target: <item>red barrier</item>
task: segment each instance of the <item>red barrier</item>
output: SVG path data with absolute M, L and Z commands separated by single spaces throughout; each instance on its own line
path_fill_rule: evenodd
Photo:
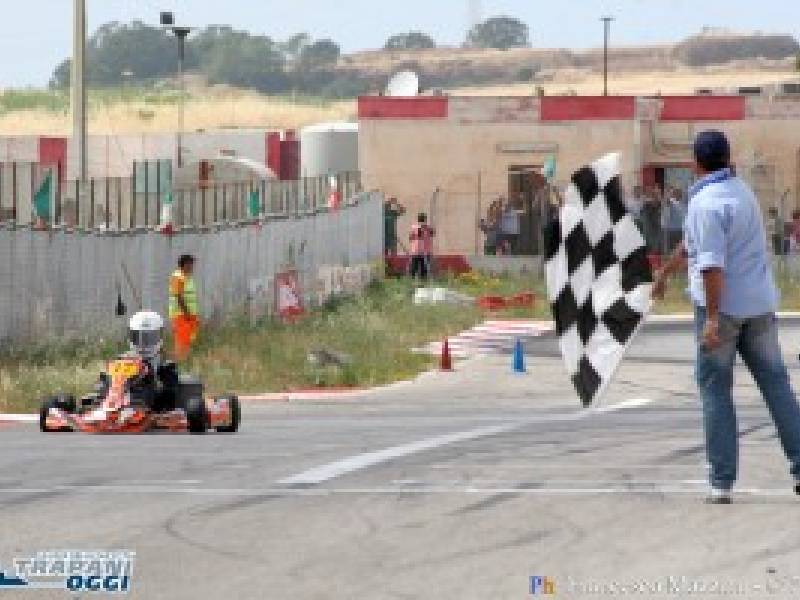
M 439 275 L 446 274 L 459 275 L 470 271 L 471 268 L 465 255 L 437 255 L 433 257 L 433 275 Z M 409 272 L 410 257 L 406 255 L 399 256 L 386 256 L 386 264 L 387 272 L 391 275 L 403 275 Z

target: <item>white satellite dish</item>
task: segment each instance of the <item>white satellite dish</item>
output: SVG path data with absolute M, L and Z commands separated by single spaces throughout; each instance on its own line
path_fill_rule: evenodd
M 396 73 L 390 80 L 387 86 L 386 95 L 396 97 L 411 97 L 419 95 L 420 84 L 418 75 L 415 72 L 406 70 Z

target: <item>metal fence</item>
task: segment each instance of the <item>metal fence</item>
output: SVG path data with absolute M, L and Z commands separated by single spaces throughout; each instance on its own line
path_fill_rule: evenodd
M 238 181 L 200 181 L 195 184 L 175 187 L 158 171 L 161 160 L 136 164 L 131 177 L 94 178 L 83 182 L 63 179 L 63 165 L 44 165 L 28 162 L 0 162 L 0 223 L 12 223 L 18 226 L 36 225 L 49 228 L 75 228 L 91 230 L 125 230 L 159 226 L 162 204 L 169 198 L 173 203 L 173 224 L 177 227 L 199 227 L 258 218 L 273 215 L 292 215 L 308 213 L 326 207 L 333 192 L 340 198 L 349 198 L 362 191 L 359 172 L 347 172 L 324 177 L 285 181 L 252 178 Z M 45 214 L 35 211 L 34 199 L 43 189 L 49 177 L 50 186 Z
M 363 193 L 350 197 L 338 211 L 322 209 L 307 214 L 275 216 L 250 224 L 224 224 L 208 229 L 186 229 L 172 236 L 152 231 L 75 230 L 65 229 L 38 231 L 34 228 L 0 227 L 0 345 L 59 337 L 94 337 L 119 334 L 124 325 L 114 313 L 119 299 L 132 311 L 142 308 L 166 312 L 168 279 L 179 255 L 189 252 L 197 257 L 197 283 L 201 312 L 205 320 L 217 321 L 233 315 L 263 316 L 274 312 L 275 275 L 290 270 L 297 272 L 306 303 L 312 305 L 322 301 L 344 282 L 346 288 L 365 284 L 364 270 L 381 259 L 383 251 L 383 199 L 379 193 Z

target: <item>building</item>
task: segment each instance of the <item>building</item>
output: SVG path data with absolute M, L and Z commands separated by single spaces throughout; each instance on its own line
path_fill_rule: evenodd
M 529 207 L 541 206 L 545 181 L 541 174 L 546 161 L 555 157 L 557 168 L 555 184 L 563 187 L 574 170 L 607 152 L 619 151 L 623 158 L 623 182 L 629 193 L 638 185 L 685 188 L 691 177 L 691 143 L 697 131 L 709 128 L 724 130 L 731 138 L 737 171 L 752 183 L 764 205 L 777 206 L 787 215 L 800 206 L 800 94 L 776 95 L 706 95 L 671 97 L 575 97 L 462 97 L 428 96 L 412 98 L 362 96 L 359 100 L 359 162 L 365 189 L 378 189 L 399 199 L 409 210 L 399 229 L 406 231 L 417 212 L 427 212 L 438 230 L 437 253 L 477 254 L 482 252 L 483 238 L 478 226 L 490 202 L 498 197 L 515 198 Z M 534 254 L 542 244 L 536 220 L 528 224 L 528 242 L 520 251 Z

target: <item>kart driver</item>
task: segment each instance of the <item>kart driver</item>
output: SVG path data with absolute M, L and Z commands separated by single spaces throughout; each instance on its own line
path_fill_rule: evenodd
M 128 335 L 130 347 L 129 354 L 141 359 L 147 366 L 147 372 L 129 382 L 128 387 L 132 400 L 142 402 L 154 411 L 169 411 L 175 408 L 179 383 L 178 371 L 175 363 L 163 359 L 162 353 L 164 320 L 158 313 L 145 311 L 137 313 L 130 319 Z M 110 383 L 109 375 L 102 373 L 96 388 L 97 397 L 103 397 L 107 394 Z

